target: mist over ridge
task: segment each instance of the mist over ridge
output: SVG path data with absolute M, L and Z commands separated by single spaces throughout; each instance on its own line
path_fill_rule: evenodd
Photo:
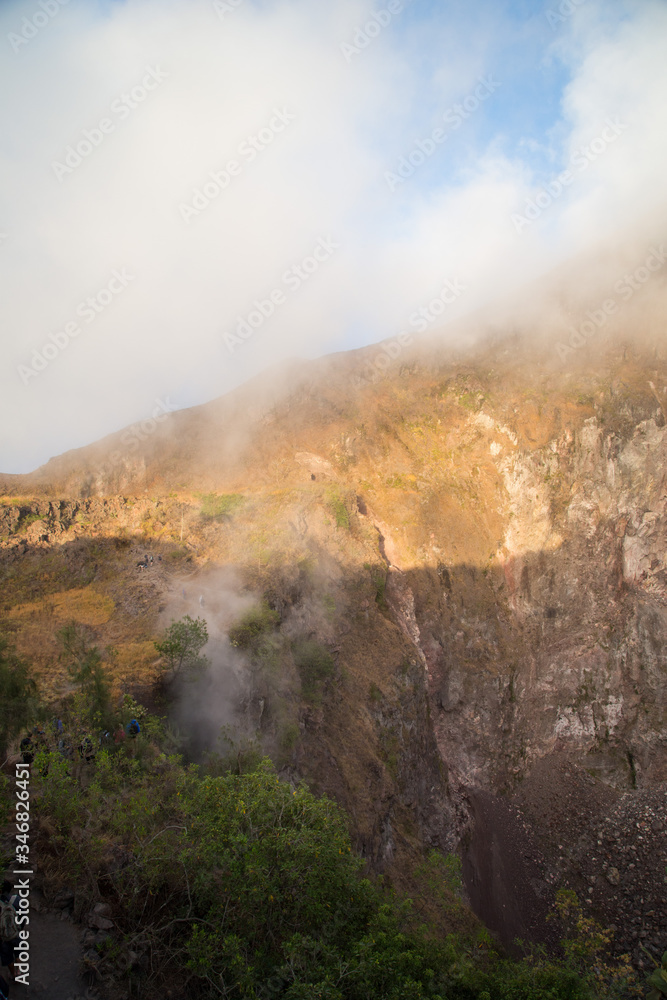
M 439 9 L 396 1 L 391 10 L 360 0 L 331 5 L 318 1 L 160 4 L 150 0 L 57 6 L 58 14 L 37 16 L 25 3 L 4 3 L 0 21 L 8 52 L 0 72 L 9 100 L 3 112 L 5 202 L 0 202 L 0 265 L 6 280 L 1 400 L 3 433 L 0 469 L 26 473 L 56 455 L 151 416 L 160 404 L 180 410 L 217 397 L 287 359 L 316 357 L 397 337 L 434 335 L 455 350 L 469 341 L 459 321 L 485 308 L 505 310 L 504 302 L 556 268 L 570 266 L 588 309 L 629 270 L 634 272 L 665 233 L 665 134 L 664 5 L 654 0 L 629 5 L 588 0 L 568 13 L 537 1 L 522 9 L 483 2 Z M 577 305 L 535 307 L 541 327 L 576 322 Z

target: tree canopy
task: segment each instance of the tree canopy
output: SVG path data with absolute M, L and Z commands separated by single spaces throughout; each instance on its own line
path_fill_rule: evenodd
M 200 654 L 208 641 L 208 630 L 205 620 L 201 618 L 194 619 L 187 614 L 182 620 L 173 622 L 166 631 L 164 639 L 155 643 L 155 648 L 162 657 L 165 665 L 165 671 L 170 682 L 183 673 L 204 669 L 208 663 L 208 659 Z
M 4 758 L 9 741 L 28 725 L 37 712 L 37 690 L 35 682 L 30 675 L 29 667 L 17 654 L 6 638 L 0 636 L 0 752 Z

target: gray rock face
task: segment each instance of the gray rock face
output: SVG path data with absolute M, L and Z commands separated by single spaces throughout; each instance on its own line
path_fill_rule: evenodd
M 405 573 L 394 591 L 396 609 L 406 621 L 426 664 L 440 750 L 454 779 L 465 785 L 497 789 L 513 783 L 539 758 L 565 745 L 617 789 L 667 778 L 667 431 L 653 420 L 641 421 L 627 441 L 609 433 L 592 417 L 574 437 L 568 433 L 530 454 L 495 455 L 510 500 L 508 526 L 494 565 L 484 574 L 474 567 L 449 567 L 451 590 L 443 592 L 436 579 L 427 603 L 424 581 Z M 494 426 L 487 429 L 490 438 L 497 434 Z M 439 607 L 433 608 L 436 587 Z
M 504 481 L 509 510 L 506 530 L 488 567 L 445 564 L 436 571 L 405 572 L 390 594 L 392 606 L 423 654 L 438 749 L 448 770 L 452 795 L 459 803 L 487 803 L 464 809 L 473 836 L 466 857 L 467 887 L 480 915 L 511 945 L 512 935 L 539 937 L 545 909 L 558 887 L 575 888 L 583 905 L 617 927 L 617 952 L 629 952 L 641 969 L 641 943 L 657 955 L 663 936 L 661 909 L 664 893 L 661 876 L 667 862 L 663 832 L 667 782 L 667 432 L 662 417 L 639 421 L 621 436 L 595 417 L 530 452 L 491 447 L 501 437 L 496 422 L 477 421 Z M 513 856 L 513 846 L 532 836 L 541 845 Z M 502 803 L 504 798 L 521 809 L 514 819 Z

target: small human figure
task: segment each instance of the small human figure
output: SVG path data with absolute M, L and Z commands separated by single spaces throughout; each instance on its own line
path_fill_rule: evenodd
M 28 734 L 21 740 L 20 747 L 23 763 L 28 765 L 32 763 L 34 759 L 34 747 L 31 736 L 32 735 Z
M 79 745 L 78 749 L 81 759 L 85 761 L 85 763 L 90 763 L 94 760 L 95 754 L 95 750 L 91 739 L 89 736 L 85 736 Z
M 126 727 L 126 731 L 127 735 L 131 738 L 135 738 L 141 732 L 141 728 L 137 720 L 133 718 L 129 722 Z
M 199 600 L 199 605 L 202 609 L 204 606 L 204 599 L 203 595 L 200 595 Z

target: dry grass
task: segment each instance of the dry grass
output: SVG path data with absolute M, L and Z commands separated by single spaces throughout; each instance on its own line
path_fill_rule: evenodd
M 92 585 L 54 594 L 31 603 L 20 605 L 10 612 L 10 618 L 33 620 L 45 614 L 59 622 L 73 621 L 91 626 L 103 625 L 110 619 L 115 607 L 113 600 L 106 595 L 99 593 Z
M 72 621 L 92 627 L 104 625 L 110 620 L 114 610 L 114 601 L 90 586 L 49 595 L 36 601 L 18 605 L 8 612 L 7 616 L 19 654 L 32 664 L 34 674 L 43 697 L 48 700 L 60 697 L 72 688 L 65 669 L 58 661 L 59 650 L 55 632 L 67 622 Z
M 122 643 L 115 647 L 115 653 L 112 670 L 113 678 L 114 694 L 118 694 L 131 688 L 149 686 L 154 682 L 158 674 L 157 665 L 158 657 L 153 642 L 149 641 Z

